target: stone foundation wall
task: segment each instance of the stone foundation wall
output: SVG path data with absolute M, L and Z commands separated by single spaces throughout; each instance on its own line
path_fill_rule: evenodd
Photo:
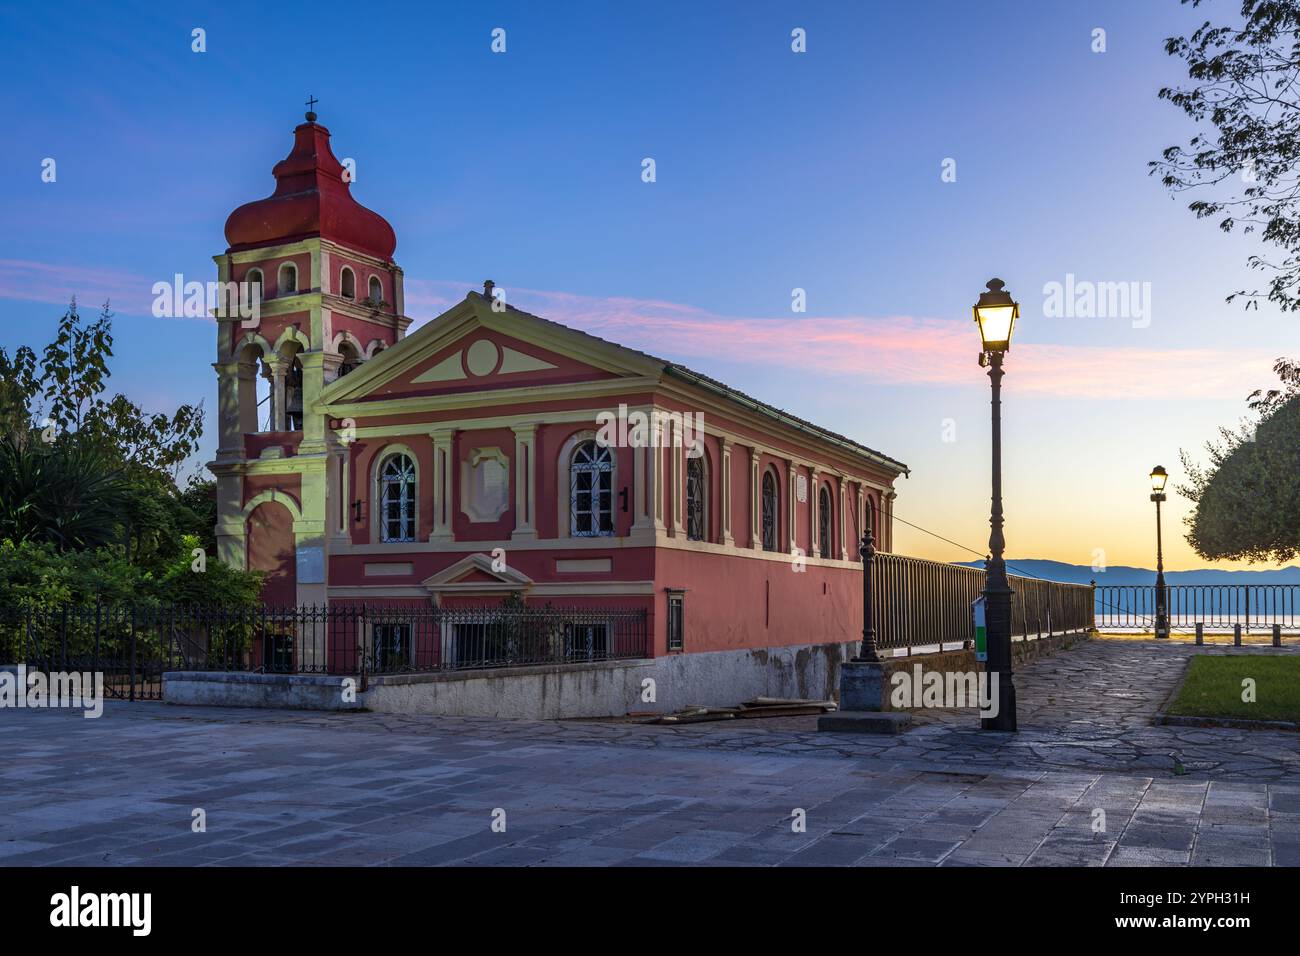
M 168 703 L 323 710 L 365 709 L 393 713 L 538 719 L 617 716 L 633 711 L 673 712 L 689 705 L 728 706 L 759 696 L 826 699 L 838 699 L 840 663 L 855 654 L 858 645 L 854 642 L 670 655 L 654 659 L 472 671 L 370 677 L 356 703 L 343 703 L 343 677 L 274 675 L 218 672 L 173 672 L 163 676 L 163 698 Z M 884 665 L 888 675 L 921 662 L 925 671 L 966 671 L 980 668 L 971 650 L 888 658 Z M 1052 653 L 1088 635 L 1072 634 L 1012 644 L 1015 663 Z M 653 685 L 654 701 L 642 697 Z
M 692 704 L 726 706 L 759 696 L 831 699 L 836 694 L 840 661 L 853 653 L 857 644 L 849 643 L 679 654 L 647 660 L 451 673 L 373 677 L 364 696 L 367 708 L 386 712 L 544 719 L 615 716 L 634 711 L 672 712 Z M 653 681 L 654 701 L 643 700 L 648 680 Z
M 344 703 L 344 676 L 282 675 L 235 672 L 168 672 L 163 675 L 163 701 L 172 704 L 319 710 L 357 710 L 365 707 L 362 702 Z
M 343 677 L 274 675 L 221 672 L 174 672 L 163 675 L 163 701 L 176 704 L 328 710 L 359 709 L 397 713 L 539 719 L 617 716 L 632 711 L 672 712 L 690 704 L 729 705 L 758 696 L 828 698 L 836 695 L 840 661 L 853 653 L 857 645 L 849 643 L 679 654 L 653 659 L 471 671 L 369 677 L 355 704 L 343 703 Z M 652 687 L 654 700 L 643 699 Z

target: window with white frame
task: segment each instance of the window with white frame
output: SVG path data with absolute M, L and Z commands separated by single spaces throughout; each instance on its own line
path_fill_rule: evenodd
M 377 482 L 380 511 L 379 528 L 381 542 L 413 542 L 416 538 L 416 472 L 414 463 L 410 457 L 402 452 L 385 457 L 380 465 Z
M 573 451 L 570 466 L 570 534 L 576 537 L 612 536 L 614 532 L 612 485 L 614 463 L 611 450 L 591 439 L 581 442 Z

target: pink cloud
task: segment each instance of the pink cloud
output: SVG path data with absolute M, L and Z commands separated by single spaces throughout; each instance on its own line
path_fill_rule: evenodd
M 909 385 L 969 385 L 974 381 L 975 333 L 968 321 L 902 316 L 874 317 L 822 317 L 802 315 L 776 318 L 725 316 L 697 307 L 663 300 L 588 296 L 563 291 L 507 288 L 512 304 L 562 324 L 708 372 L 711 359 L 845 377 L 865 383 Z M 1153 349 L 1028 343 L 1017 345 L 1010 358 L 1017 391 L 1066 398 L 1239 398 L 1272 378 L 1273 353 L 1244 349 Z M 74 292 L 87 309 L 111 298 L 115 311 L 149 316 L 154 280 L 118 270 L 0 259 L 0 298 L 65 304 Z M 429 320 L 462 299 L 478 283 L 408 278 L 405 285 L 406 311 L 419 320 Z
M 583 296 L 570 293 L 519 288 L 506 290 L 512 304 L 544 317 L 706 372 L 708 360 L 724 356 L 727 362 L 800 369 L 816 374 L 845 376 L 867 383 L 911 385 L 968 385 L 978 381 L 974 367 L 978 350 L 973 325 L 967 320 L 945 320 L 904 316 L 763 318 L 724 316 L 692 306 L 658 300 Z M 1201 348 L 1155 349 L 1025 343 L 1016 346 L 1008 361 L 1017 391 L 1066 398 L 1243 398 L 1250 390 L 1272 380 L 1273 352 Z M 434 310 L 429 317 L 459 301 L 474 284 L 408 279 L 408 312 L 416 301 Z

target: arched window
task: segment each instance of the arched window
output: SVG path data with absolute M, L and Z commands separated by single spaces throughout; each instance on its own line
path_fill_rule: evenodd
M 272 397 L 272 372 L 265 356 L 272 352 L 270 344 L 253 333 L 246 333 L 236 352 L 240 369 L 238 389 L 238 416 L 240 432 L 262 432 L 272 430 L 272 411 L 270 405 Z
M 339 345 L 339 353 L 342 360 L 339 366 L 338 377 L 342 377 L 354 370 L 361 364 L 361 359 L 356 349 L 348 343 L 344 342 Z
M 761 508 L 761 520 L 762 546 L 765 551 L 773 552 L 777 551 L 777 519 L 779 511 L 779 500 L 776 476 L 769 470 L 764 473 L 762 481 Z
M 389 456 L 382 461 L 378 473 L 378 494 L 380 510 L 379 520 L 380 540 L 384 542 L 414 542 L 416 535 L 416 473 L 414 464 L 409 455 L 398 453 Z
M 298 289 L 297 280 L 297 270 L 294 264 L 286 262 L 280 266 L 278 274 L 278 295 L 282 296 L 296 293 Z
M 341 269 L 340 284 L 340 295 L 345 298 L 350 299 L 355 299 L 355 275 L 352 269 L 345 266 Z
M 378 277 L 372 275 L 369 279 L 368 288 L 368 293 L 370 301 L 376 305 L 383 301 L 382 285 Z
M 570 466 L 570 495 L 571 535 L 576 537 L 597 536 L 612 536 L 614 532 L 612 492 L 613 457 L 610 448 L 599 445 L 595 440 L 590 439 L 578 444 L 573 453 Z
M 832 526 L 831 495 L 827 486 L 822 485 L 819 492 L 818 507 L 819 557 L 824 558 L 830 558 L 832 549 Z
M 254 268 L 249 270 L 245 276 L 244 281 L 248 288 L 248 300 L 251 302 L 256 302 L 261 300 L 263 296 L 263 290 L 264 280 L 262 270 Z
M 687 536 L 689 540 L 702 541 L 707 540 L 707 519 L 706 504 L 707 484 L 704 457 L 701 453 L 698 457 L 687 457 L 686 492 L 686 518 Z
M 286 373 L 284 386 L 285 406 L 285 420 L 284 427 L 289 431 L 303 431 L 303 370 L 300 360 L 295 354 Z

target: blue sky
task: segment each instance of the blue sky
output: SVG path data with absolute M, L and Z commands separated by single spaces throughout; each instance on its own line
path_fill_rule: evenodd
M 898 515 L 982 551 L 987 535 L 987 389 L 968 308 L 989 276 L 1002 276 L 1023 307 L 1006 383 L 1008 553 L 1080 563 L 1151 564 L 1146 471 L 1160 462 L 1178 477 L 1178 456 L 1244 415 L 1247 391 L 1272 383 L 1271 359 L 1296 352 L 1296 319 L 1223 303 L 1228 291 L 1263 283 L 1244 266 L 1252 244 L 1196 220 L 1147 175 L 1146 163 L 1192 128 L 1156 91 L 1181 76 L 1161 41 L 1208 16 L 1235 16 L 1235 0 L 1188 11 L 1174 0 L 1063 2 L 907 2 L 259 4 L 61 4 L 0 13 L 0 97 L 8 131 L 0 156 L 0 345 L 43 344 L 72 289 L 87 310 L 110 294 L 118 312 L 115 386 L 153 409 L 215 396 L 213 325 L 203 320 L 150 318 L 148 287 L 177 273 L 209 279 L 233 207 L 272 191 L 271 166 L 286 154 L 310 93 L 339 155 L 357 160 L 356 197 L 393 223 L 415 318 L 435 316 L 438 302 L 492 277 L 520 305 L 685 363 L 908 462 L 914 474 L 899 485 Z M 1043 286 L 1070 273 L 1083 280 L 1151 282 L 1151 322 L 1044 317 Z M 1165 520 L 1170 567 L 1200 567 L 1177 531 L 1187 503 L 1174 499 Z M 918 532 L 899 529 L 899 550 L 949 560 L 971 556 Z M 791 289 L 806 289 L 808 312 L 791 314 Z M 506 29 L 506 54 L 489 51 L 494 27 Z M 792 53 L 790 31 L 807 30 L 807 53 Z M 57 160 L 57 182 L 40 181 L 43 158 Z M 192 28 L 206 30 L 207 52 L 191 52 Z M 643 158 L 655 158 L 657 182 L 641 182 Z M 1091 51 L 1093 28 L 1106 29 L 1106 53 Z M 956 182 L 941 181 L 941 163 L 956 160 Z

